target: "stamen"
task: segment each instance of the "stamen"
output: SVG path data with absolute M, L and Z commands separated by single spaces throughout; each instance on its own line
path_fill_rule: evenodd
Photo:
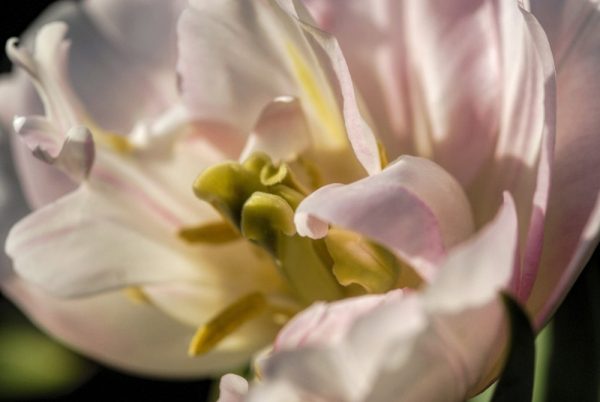
M 271 193 L 276 195 L 284 199 L 290 206 L 294 211 L 300 203 L 306 196 L 302 193 L 291 188 L 285 185 L 277 185 L 270 188 Z
M 282 197 L 275 195 L 262 192 L 255 192 L 244 204 L 241 216 L 241 230 L 244 237 L 259 243 L 266 247 L 270 251 L 275 253 L 277 237 L 281 234 L 288 236 L 293 236 L 296 232 L 295 226 L 293 218 L 294 212 L 290 206 Z
M 228 220 L 238 228 L 240 225 L 240 215 L 244 204 L 249 197 L 256 191 L 263 191 L 267 189 L 262 185 L 256 174 L 244 166 L 234 162 L 229 162 L 210 167 L 203 172 L 194 182 L 193 189 L 197 197 L 209 203 Z
M 304 157 L 300 156 L 297 160 L 298 163 L 304 170 L 310 182 L 311 188 L 316 189 L 323 186 L 324 182 L 323 178 L 320 172 L 318 167 L 315 163 Z
M 213 222 L 191 227 L 184 228 L 178 231 L 178 236 L 184 240 L 191 243 L 222 244 L 241 239 L 240 233 L 227 222 L 221 221 L 219 222 Z
M 340 299 L 344 297 L 344 292 L 332 272 L 330 264 L 322 258 L 318 250 L 322 240 L 314 240 L 296 235 L 291 237 L 283 236 L 278 237 L 277 252 L 277 264 L 295 292 L 299 300 L 306 304 L 319 300 L 331 301 Z
M 198 329 L 189 345 L 188 354 L 192 357 L 207 353 L 213 349 L 225 338 L 237 330 L 245 323 L 256 317 L 263 312 L 268 307 L 267 301 L 263 294 L 256 292 L 244 296 L 231 304 L 204 325 Z
M 193 186 L 196 196 L 209 203 L 219 211 L 223 217 L 236 227 L 240 228 L 242 209 L 246 202 L 254 193 L 259 192 L 280 196 L 294 209 L 306 195 L 305 190 L 285 163 L 275 167 L 266 154 L 255 152 L 244 163 L 228 162 L 210 167 L 203 172 L 196 180 Z
M 335 300 L 344 296 L 344 291 L 331 271 L 331 259 L 327 260 L 322 258 L 315 249 L 314 240 L 297 236 L 293 220 L 294 210 L 305 196 L 301 185 L 296 180 L 286 164 L 275 167 L 267 155 L 260 153 L 255 153 L 242 163 L 229 162 L 209 168 L 200 175 L 194 184 L 194 190 L 196 195 L 216 208 L 227 221 L 240 230 L 243 237 L 256 243 L 269 252 L 295 292 L 299 300 L 304 304 L 309 304 L 317 300 Z

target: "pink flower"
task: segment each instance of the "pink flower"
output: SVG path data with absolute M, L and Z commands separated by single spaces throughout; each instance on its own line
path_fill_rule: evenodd
M 300 2 L 289 0 L 192 0 L 187 4 L 157 1 L 144 5 L 145 18 L 135 18 L 138 1 L 101 1 L 58 10 L 69 23 L 45 24 L 36 34 L 35 45 L 8 42 L 8 54 L 36 85 L 42 105 L 29 102 L 32 92 L 22 73 L 3 83 L 2 91 L 12 91 L 18 110 L 1 110 L 5 120 L 19 114 L 12 124 L 29 150 L 15 143 L 19 172 L 34 212 L 11 229 L 6 248 L 15 266 L 2 288 L 43 326 L 85 353 L 131 371 L 174 376 L 214 374 L 248 361 L 253 353 L 272 342 L 281 324 L 315 301 L 320 302 L 293 318 L 275 339 L 273 354 L 260 361 L 261 383 L 252 388 L 240 377 L 224 376 L 222 400 L 390 400 L 402 393 L 404 400 L 460 400 L 488 385 L 497 373 L 496 363 L 505 343 L 505 315 L 498 292 L 508 291 L 526 306 L 538 329 L 549 319 L 596 245 L 600 221 L 594 104 L 598 88 L 588 80 L 596 69 L 596 34 L 586 22 L 598 15 L 592 3 L 573 0 L 545 6 L 498 0 L 418 0 L 401 2 L 378 0 L 306 0 L 315 21 Z M 71 50 L 63 39 L 71 31 Z M 184 356 L 191 339 L 190 351 L 197 359 Z

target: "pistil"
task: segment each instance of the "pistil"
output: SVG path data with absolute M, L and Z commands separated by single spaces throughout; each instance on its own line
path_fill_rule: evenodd
M 223 217 L 224 221 L 196 227 L 184 228 L 179 233 L 180 237 L 189 242 L 217 243 L 242 238 L 252 242 L 268 252 L 288 284 L 292 295 L 299 306 L 306 306 L 316 301 L 330 301 L 365 293 L 382 293 L 397 287 L 417 286 L 420 280 L 387 249 L 352 232 L 332 228 L 324 239 L 315 240 L 297 235 L 293 217 L 296 209 L 309 191 L 294 175 L 289 165 L 283 163 L 275 165 L 266 154 L 255 153 L 242 163 L 228 162 L 213 166 L 203 172 L 194 183 L 195 194 L 201 199 L 211 204 Z M 227 307 L 199 329 L 190 346 L 190 353 L 196 355 L 209 351 L 225 337 L 249 320 L 254 318 L 270 305 L 266 302 L 258 302 L 263 295 L 259 293 L 244 297 Z

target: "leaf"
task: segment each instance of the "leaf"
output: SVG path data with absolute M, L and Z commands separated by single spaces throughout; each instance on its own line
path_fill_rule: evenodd
M 510 320 L 511 333 L 510 348 L 505 365 L 492 399 L 493 402 L 513 402 L 517 401 L 522 402 L 531 401 L 532 397 L 533 389 L 535 365 L 535 336 L 528 317 L 519 304 L 509 296 L 504 293 L 503 298 Z

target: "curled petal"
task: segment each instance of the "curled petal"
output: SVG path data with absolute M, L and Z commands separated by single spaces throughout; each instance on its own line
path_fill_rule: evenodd
M 330 224 L 354 231 L 374 240 L 391 249 L 412 266 L 427 280 L 431 280 L 435 272 L 434 266 L 442 261 L 448 248 L 467 238 L 472 232 L 474 227 L 469 203 L 460 185 L 446 172 L 434 163 L 425 159 L 405 156 L 400 158 L 381 173 L 347 185 L 329 185 L 312 194 L 299 205 L 295 219 L 299 234 L 317 237 L 326 234 L 326 225 Z
M 403 293 L 400 289 L 383 295 L 372 295 L 330 303 L 316 303 L 296 316 L 278 335 L 274 345 L 274 352 L 302 347 L 309 345 L 332 344 L 340 342 L 358 318 L 385 304 L 402 298 Z
M 217 402 L 242 402 L 244 397 L 247 393 L 249 388 L 248 383 L 244 378 L 237 375 L 231 374 L 226 374 L 221 378 L 219 387 L 220 393 L 219 400 L 218 398 Z
M 290 97 L 279 97 L 270 102 L 263 110 L 253 131 L 249 137 L 245 147 L 240 156 L 239 160 L 244 161 L 254 152 L 265 152 L 275 164 L 284 161 L 293 160 L 310 146 L 310 135 L 309 128 L 299 101 Z
M 42 27 L 36 37 L 34 50 L 31 54 L 27 49 L 19 47 L 17 38 L 10 38 L 6 45 L 6 52 L 10 59 L 27 73 L 34 84 L 43 103 L 48 120 L 55 126 L 55 132 L 59 133 L 64 132 L 81 122 L 81 109 L 72 93 L 68 84 L 67 73 L 67 58 L 69 42 L 65 41 L 65 37 L 68 28 L 66 24 L 61 22 L 53 22 Z
M 56 139 L 60 134 L 55 133 L 55 128 L 45 118 L 35 117 L 17 117 L 14 122 L 15 131 L 20 135 L 35 157 L 50 165 L 54 165 L 72 178 L 75 182 L 79 182 L 88 176 L 94 162 L 95 148 L 91 132 L 83 126 L 75 126 L 66 133 L 66 138 L 62 144 L 56 143 Z

